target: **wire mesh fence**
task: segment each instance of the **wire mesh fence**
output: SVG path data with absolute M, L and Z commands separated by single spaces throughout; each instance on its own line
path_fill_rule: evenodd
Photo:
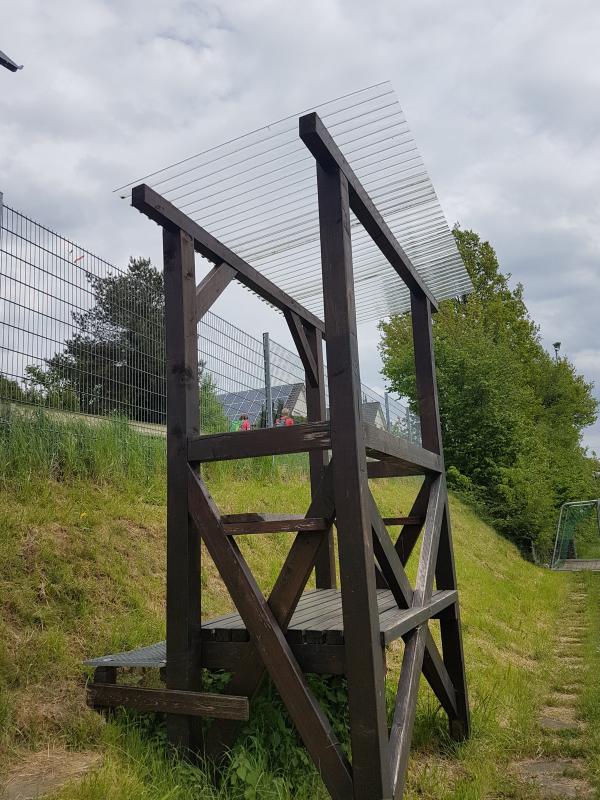
M 166 402 L 163 275 L 145 259 L 132 259 L 126 269 L 120 269 L 9 207 L 0 205 L 0 401 L 5 409 L 43 408 L 58 419 L 80 418 L 90 423 L 116 414 L 144 433 L 165 436 Z M 201 430 L 206 433 L 280 424 L 285 416 L 297 423 L 306 420 L 306 397 L 303 366 L 298 355 L 264 335 L 262 341 L 209 311 L 198 325 Z M 362 419 L 418 443 L 419 419 L 403 404 L 363 386 Z

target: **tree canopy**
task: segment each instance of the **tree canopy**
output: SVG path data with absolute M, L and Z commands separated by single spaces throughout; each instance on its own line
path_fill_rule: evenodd
M 46 361 L 45 367 L 31 366 L 27 368 L 31 392 L 46 405 L 98 415 L 119 414 L 137 422 L 166 424 L 166 395 L 163 275 L 145 258 L 131 258 L 126 271 L 102 277 L 90 276 L 89 280 L 94 294 L 94 303 L 87 311 L 72 314 L 78 331 L 65 342 L 64 348 Z M 202 429 L 206 431 L 226 430 L 229 423 L 217 398 L 214 381 L 199 361 L 201 420 Z
M 554 359 L 543 349 L 538 328 L 526 309 L 522 285 L 510 289 L 509 276 L 502 273 L 493 247 L 474 232 L 456 227 L 453 232 L 475 290 L 468 297 L 442 302 L 433 324 L 440 405 L 446 464 L 450 483 L 478 501 L 499 529 L 526 548 L 532 542 L 547 550 L 552 539 L 557 507 L 566 500 L 591 498 L 600 489 L 593 475 L 598 466 L 581 445 L 582 429 L 596 421 L 597 405 L 591 387 L 566 358 Z M 410 317 L 406 313 L 381 323 L 380 350 L 390 388 L 408 397 L 415 406 L 415 374 Z

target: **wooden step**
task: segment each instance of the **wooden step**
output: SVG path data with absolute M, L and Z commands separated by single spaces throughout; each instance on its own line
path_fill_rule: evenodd
M 249 702 L 247 697 L 164 689 L 149 689 L 113 684 L 92 683 L 87 685 L 87 704 L 94 708 L 108 708 L 123 707 L 145 712 L 159 712 L 215 718 L 243 720 L 249 720 Z
M 326 530 L 328 526 L 327 521 L 323 518 L 308 518 L 303 515 L 290 514 L 286 515 L 251 513 L 243 513 L 239 514 L 221 515 L 221 522 L 228 535 L 252 534 L 282 532 L 315 531 Z

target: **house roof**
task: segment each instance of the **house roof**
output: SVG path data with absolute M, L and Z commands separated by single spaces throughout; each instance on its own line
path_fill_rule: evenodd
M 363 422 L 376 425 L 377 415 L 381 414 L 384 419 L 383 410 L 381 404 L 377 401 L 368 401 L 362 403 L 362 416 Z
M 224 413 L 230 421 L 238 418 L 242 414 L 246 414 L 251 424 L 255 424 L 259 419 L 266 402 L 265 387 L 256 389 L 250 389 L 239 392 L 218 394 L 217 398 L 223 407 Z M 280 402 L 283 407 L 287 407 L 292 413 L 300 395 L 304 388 L 304 383 L 296 383 L 292 384 L 274 385 L 271 388 L 272 402 L 276 408 Z

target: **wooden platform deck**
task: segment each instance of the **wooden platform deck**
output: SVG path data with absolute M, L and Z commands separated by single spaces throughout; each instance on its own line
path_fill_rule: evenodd
M 286 633 L 286 637 L 303 668 L 316 672 L 338 674 L 344 673 L 344 632 L 341 597 L 340 591 L 331 589 L 316 589 L 305 593 L 299 603 Z M 249 636 L 240 614 L 232 613 L 209 620 L 202 625 L 202 659 L 205 666 L 212 669 L 233 669 L 249 643 Z M 379 589 L 377 593 L 381 642 L 382 648 L 412 629 L 421 622 L 437 616 L 457 599 L 456 591 L 435 591 L 430 605 L 403 610 L 399 609 L 390 590 Z M 166 646 L 164 641 L 145 647 L 91 659 L 85 662 L 86 666 L 124 668 L 161 668 L 166 666 Z

